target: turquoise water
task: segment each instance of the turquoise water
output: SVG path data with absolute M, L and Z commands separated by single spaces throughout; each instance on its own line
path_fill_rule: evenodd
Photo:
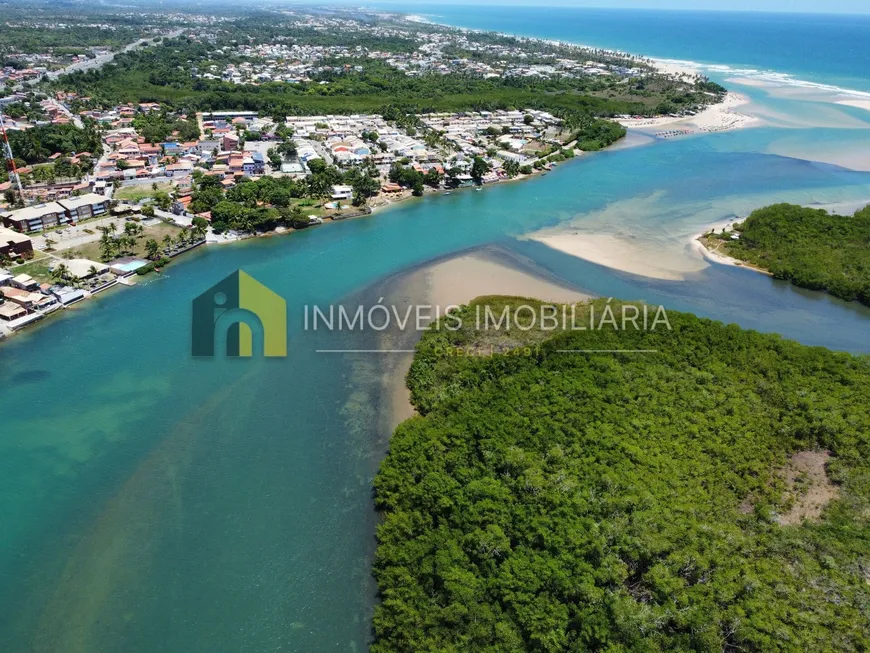
M 602 295 L 637 298 L 838 349 L 867 352 L 870 310 L 797 289 L 739 268 L 712 266 L 683 281 L 662 281 L 616 272 L 560 253 L 520 237 L 539 229 L 567 224 L 621 233 L 669 251 L 681 247 L 683 233 L 769 201 L 838 202 L 870 199 L 870 174 L 809 160 L 801 152 L 866 143 L 870 112 L 846 111 L 750 90 L 758 108 L 805 125 L 825 109 L 824 121 L 849 127 L 768 127 L 659 143 L 582 157 L 537 180 L 410 202 L 373 216 L 277 238 L 207 249 L 171 265 L 163 277 L 86 303 L 0 347 L 0 520 L 0 640 L 3 651 L 364 651 L 375 592 L 369 575 L 376 517 L 371 509 L 370 481 L 388 439 L 379 359 L 318 355 L 316 348 L 366 347 L 367 337 L 302 331 L 303 305 L 373 297 L 383 279 L 453 253 L 493 244 L 582 289 Z M 285 360 L 193 360 L 189 355 L 190 300 L 239 267 L 287 298 L 290 316 L 289 357 Z M 513 8 L 494 15 L 492 27 L 517 32 L 497 22 L 509 20 Z M 661 56 L 686 57 L 662 42 Z

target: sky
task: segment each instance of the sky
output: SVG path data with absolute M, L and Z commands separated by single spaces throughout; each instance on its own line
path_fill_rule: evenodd
M 440 0 L 440 2 L 450 4 L 493 5 L 573 6 L 580 7 L 653 9 L 757 11 L 870 14 L 870 0 L 541 0 L 537 2 L 532 0 Z M 396 4 L 404 5 L 411 12 L 414 5 L 432 5 L 434 0 L 396 0 Z M 373 0 L 379 4 L 393 4 L 392 0 Z

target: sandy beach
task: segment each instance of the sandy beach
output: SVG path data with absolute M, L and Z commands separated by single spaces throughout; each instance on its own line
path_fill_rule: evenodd
M 680 256 L 678 252 L 664 252 L 652 251 L 641 243 L 637 243 L 611 234 L 542 232 L 527 237 L 532 240 L 569 255 L 577 257 L 608 268 L 636 275 L 665 280 L 681 281 L 707 267 L 703 259 L 686 256 Z
M 740 267 L 769 275 L 770 273 L 751 266 L 739 260 L 725 254 L 717 250 L 710 249 L 703 244 L 700 239 L 704 234 L 700 234 L 692 242 L 692 246 L 706 259 L 713 263 L 732 266 L 736 267 Z
M 841 100 L 836 102 L 838 104 L 864 109 L 870 111 L 870 100 Z
M 690 132 L 716 132 L 736 129 L 745 127 L 758 123 L 760 119 L 735 111 L 736 107 L 747 104 L 749 101 L 746 97 L 729 91 L 722 102 L 708 107 L 694 116 L 675 117 L 667 116 L 653 118 L 619 119 L 617 122 L 630 129 L 653 129 L 667 126 L 671 130 L 686 130 Z
M 724 229 L 730 229 L 736 223 L 741 221 L 737 219 L 732 219 L 708 226 L 704 231 L 692 235 L 690 242 L 692 249 L 705 259 L 714 263 L 739 267 L 747 267 L 747 269 L 754 269 L 744 265 L 741 261 L 718 251 L 710 249 L 703 244 L 702 239 L 704 235 L 713 231 L 720 232 Z
M 568 303 L 586 300 L 590 296 L 527 271 L 509 265 L 484 254 L 470 254 L 438 263 L 421 271 L 427 286 L 427 301 L 444 309 L 450 305 L 465 304 L 478 297 L 488 295 L 507 295 L 533 298 L 561 303 Z
M 586 300 L 592 296 L 548 278 L 543 271 L 538 272 L 496 249 L 485 249 L 423 266 L 391 282 L 387 293 L 391 301 L 408 302 L 438 306 L 442 315 L 449 306 L 465 304 L 478 297 L 488 295 L 504 295 L 528 297 L 559 303 L 572 303 Z M 410 403 L 410 394 L 405 384 L 405 376 L 413 358 L 411 352 L 396 355 L 382 378 L 385 401 L 385 425 L 392 430 L 400 423 L 416 414 Z M 416 337 L 413 343 L 405 342 L 401 346 L 414 347 Z M 391 345 L 397 342 L 390 336 Z
M 693 62 L 671 59 L 652 59 L 652 65 L 661 73 L 678 77 L 693 77 L 701 73 L 701 68 Z
M 738 218 L 718 222 L 709 226 L 702 231 L 692 236 L 690 242 L 692 249 L 696 251 L 707 260 L 714 263 L 739 267 L 752 270 L 770 276 L 770 272 L 758 268 L 713 249 L 709 249 L 702 241 L 704 235 L 713 231 L 719 232 L 725 229 L 731 229 L 734 224 L 741 222 L 745 218 Z M 859 201 L 851 201 L 806 205 L 810 208 L 827 210 L 829 213 L 849 216 L 869 205 L 870 200 L 861 200 Z

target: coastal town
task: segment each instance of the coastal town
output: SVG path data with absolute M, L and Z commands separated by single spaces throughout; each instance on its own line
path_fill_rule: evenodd
M 210 53 L 215 62 L 191 67 L 192 76 L 203 79 L 221 80 L 237 84 L 256 84 L 279 82 L 295 84 L 312 81 L 324 73 L 362 72 L 362 65 L 332 63 L 339 59 L 366 59 L 380 62 L 409 76 L 463 74 L 491 78 L 527 77 L 548 78 L 595 76 L 616 76 L 624 78 L 641 75 L 654 70 L 648 60 L 613 53 L 612 57 L 588 59 L 589 49 L 532 39 L 481 40 L 472 32 L 465 30 L 422 30 L 419 24 L 409 22 L 386 25 L 368 25 L 344 17 L 302 17 L 297 25 L 316 34 L 342 34 L 349 43 L 364 35 L 368 42 L 375 40 L 381 47 L 338 43 L 327 45 L 291 43 L 287 37 L 254 44 L 241 44 L 216 48 Z M 192 36 L 198 42 L 215 43 L 221 34 L 208 31 Z
M 0 0 L 0 653 L 174 652 L 567 653 L 581 652 L 870 653 L 870 67 L 870 2 L 809 0 L 605 2 L 373 3 Z
M 0 183 L 0 336 L 8 335 L 59 310 L 113 287 L 135 285 L 137 277 L 161 270 L 176 256 L 205 244 L 224 243 L 266 233 L 283 233 L 370 214 L 377 208 L 415 196 L 452 192 L 535 175 L 620 138 L 612 123 L 530 105 L 513 108 L 411 111 L 389 106 L 379 111 L 305 112 L 289 115 L 272 111 L 237 109 L 196 110 L 161 101 L 112 102 L 81 91 L 82 65 L 114 67 L 108 46 L 90 46 L 80 55 L 57 57 L 59 49 L 8 55 L 2 72 L 7 92 L 0 100 L 6 165 Z M 383 72 L 417 81 L 439 78 L 515 84 L 578 84 L 592 88 L 618 88 L 626 84 L 661 88 L 657 94 L 644 90 L 637 98 L 694 98 L 682 108 L 646 103 L 645 115 L 617 115 L 625 126 L 691 119 L 718 106 L 720 92 L 699 78 L 661 74 L 648 59 L 551 42 L 442 28 L 391 15 L 383 22 L 365 22 L 336 13 L 318 15 L 282 10 L 288 35 L 271 39 L 235 38 L 238 27 L 231 18 L 186 17 L 199 27 L 184 34 L 185 44 L 201 55 L 172 70 L 183 84 L 225 84 L 241 88 L 300 86 L 328 94 L 352 79 Z M 180 35 L 177 22 L 162 17 L 158 23 L 128 34 L 138 47 L 113 45 L 134 57 L 158 48 L 157 41 Z

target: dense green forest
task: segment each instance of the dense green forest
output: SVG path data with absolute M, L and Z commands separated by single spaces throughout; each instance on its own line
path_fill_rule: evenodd
M 148 142 L 154 144 L 167 141 L 173 135 L 182 142 L 199 140 L 201 133 L 196 120 L 185 120 L 170 114 L 165 111 L 142 114 L 137 114 L 133 121 L 133 125 L 137 132 Z
M 498 317 L 504 306 L 539 305 L 534 301 L 483 297 L 459 313 L 464 325 L 458 332 L 433 329 L 424 334 L 407 378 L 419 415 L 399 425 L 375 482 L 377 506 L 383 513 L 374 568 L 382 600 L 375 612 L 373 653 L 421 652 L 740 651 L 748 652 L 867 651 L 870 639 L 870 361 L 671 311 L 668 328 L 596 330 L 481 332 L 474 329 L 477 307 L 486 303 Z M 827 458 L 825 472 L 836 496 L 816 520 L 783 521 L 811 485 L 804 473 L 789 483 L 783 471 L 796 451 Z M 588 325 L 589 305 L 580 305 L 575 323 Z M 647 352 L 596 354 L 576 350 L 628 350 Z M 521 348 L 488 356 L 489 346 Z M 597 316 L 605 315 L 603 299 L 592 303 Z M 612 302 L 618 323 L 623 312 Z
M 739 240 L 731 240 L 728 233 L 721 236 L 725 240 L 723 247 L 729 255 L 769 271 L 778 279 L 790 280 L 794 285 L 815 290 L 822 290 L 848 301 L 857 300 L 866 305 L 870 305 L 870 206 L 856 212 L 853 216 L 833 215 L 822 209 L 815 209 L 787 204 L 778 204 L 754 211 L 741 225 L 734 225 L 740 236 Z
M 80 129 L 72 124 L 51 124 L 41 125 L 25 130 L 9 131 L 8 136 L 10 145 L 17 158 L 23 159 L 26 163 L 38 163 L 44 161 L 53 154 L 58 152 L 65 155 L 76 153 L 89 152 L 98 156 L 102 151 L 102 145 L 99 133 L 90 125 L 86 125 L 85 129 Z
M 139 31 L 131 28 L 123 27 L 104 28 L 81 25 L 70 25 L 60 28 L 51 28 L 44 25 L 34 26 L 13 26 L 5 25 L 0 32 L 0 53 L 44 53 L 49 51 L 59 54 L 81 53 L 94 46 L 102 46 L 112 48 L 118 48 L 136 40 L 140 35 Z
M 364 65 L 364 70 L 344 73 L 322 72 L 309 83 L 290 84 L 279 82 L 252 85 L 193 78 L 189 70 L 192 62 L 211 61 L 210 49 L 203 45 L 178 39 L 160 46 L 122 54 L 111 64 L 99 69 L 64 76 L 53 85 L 60 89 L 74 90 L 93 99 L 97 103 L 107 105 L 123 101 L 157 101 L 168 105 L 198 110 L 236 109 L 261 111 L 267 115 L 304 115 L 310 113 L 349 113 L 378 110 L 388 104 L 400 105 L 418 113 L 438 111 L 485 110 L 505 108 L 540 108 L 563 112 L 573 111 L 605 117 L 628 113 L 650 113 L 661 98 L 640 96 L 630 100 L 602 97 L 608 85 L 600 79 L 549 79 L 518 77 L 486 79 L 462 74 L 409 76 L 380 62 L 352 59 L 330 62 Z M 692 94 L 687 103 L 710 99 Z

